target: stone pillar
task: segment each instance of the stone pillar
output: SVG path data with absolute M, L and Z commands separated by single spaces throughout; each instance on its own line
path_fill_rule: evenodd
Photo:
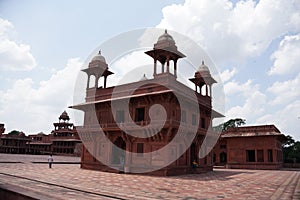
M 106 88 L 107 76 L 104 76 L 104 88 Z
M 87 90 L 89 88 L 90 80 L 90 75 L 88 74 L 87 86 Z
M 162 72 L 160 73 L 164 73 L 164 67 L 165 63 L 163 63 L 162 66 Z
M 168 74 L 170 70 L 169 69 L 169 56 L 167 56 L 167 61 L 166 59 L 167 65 L 167 72 Z
M 153 75 L 155 76 L 157 73 L 157 61 L 158 60 L 154 59 L 154 71 Z
M 174 75 L 177 79 L 177 60 L 174 60 Z
M 95 80 L 96 78 L 95 83 L 95 88 L 98 88 L 98 84 L 99 78 L 98 76 L 95 76 Z

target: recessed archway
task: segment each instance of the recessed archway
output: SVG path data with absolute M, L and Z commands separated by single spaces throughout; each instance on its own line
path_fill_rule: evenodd
M 125 160 L 125 155 L 124 151 L 126 150 L 126 143 L 123 139 L 122 137 L 118 137 L 114 142 L 112 147 L 111 162 L 113 164 L 121 164 L 121 161 L 122 159 Z

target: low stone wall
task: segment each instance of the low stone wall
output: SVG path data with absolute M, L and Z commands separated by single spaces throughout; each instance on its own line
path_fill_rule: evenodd
M 284 163 L 283 166 L 285 168 L 299 168 L 300 170 L 300 163 Z
M 38 198 L 30 197 L 30 196 L 25 193 L 27 192 L 17 187 L 8 185 L 0 185 L 0 199 L 3 200 L 13 199 L 14 200 L 36 200 L 40 198 Z
M 226 163 L 226 168 L 229 169 L 250 169 L 267 170 L 277 170 L 281 168 L 282 168 L 282 164 L 280 163 L 269 164 L 265 163 L 266 164 L 252 163 L 247 164 L 233 163 L 228 163 L 227 165 Z

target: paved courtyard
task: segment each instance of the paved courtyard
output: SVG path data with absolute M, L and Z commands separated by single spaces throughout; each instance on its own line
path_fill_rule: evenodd
M 52 169 L 48 168 L 47 164 L 41 164 L 31 163 L 34 161 L 46 161 L 48 156 L 32 156 L 0 154 L 0 187 L 14 188 L 18 191 L 22 191 L 39 199 L 145 199 L 180 199 L 184 200 L 227 199 L 299 199 L 300 185 L 300 171 L 282 171 L 260 170 L 239 170 L 217 169 L 211 172 L 200 174 L 187 175 L 170 177 L 158 177 L 138 175 L 105 173 L 97 171 L 85 170 L 80 168 L 79 164 L 54 164 Z M 62 157 L 54 156 L 55 161 L 62 161 L 77 162 L 79 158 L 73 157 Z M 7 163 L 8 159 L 20 161 L 20 163 Z

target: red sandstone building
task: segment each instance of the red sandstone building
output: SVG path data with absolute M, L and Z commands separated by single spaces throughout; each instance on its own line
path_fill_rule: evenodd
M 224 165 L 228 168 L 236 168 L 259 169 L 277 169 L 281 168 L 283 164 L 282 143 L 285 139 L 285 136 L 273 125 L 264 125 L 260 126 L 249 126 L 233 128 L 229 128 L 227 131 L 222 134 L 219 141 L 216 145 L 214 149 L 214 161 L 216 165 Z
M 42 133 L 28 135 L 28 137 L 30 140 L 31 141 L 27 143 L 27 153 L 32 154 L 46 154 L 51 152 L 51 147 L 52 143 L 50 140 L 50 135 L 47 135 L 41 132 Z
M 84 143 L 83 153 L 81 159 L 81 168 L 94 169 L 111 172 L 117 172 L 116 168 L 122 164 L 118 157 L 125 156 L 125 171 L 129 173 L 167 162 L 178 153 L 180 154 L 179 158 L 163 168 L 150 173 L 160 175 L 173 175 L 189 173 L 192 171 L 191 166 L 194 159 L 199 165 L 196 171 L 205 170 L 212 170 L 212 157 L 210 152 L 206 157 L 199 159 L 198 153 L 206 134 L 212 132 L 211 123 L 212 117 L 221 117 L 223 116 L 212 109 L 211 98 L 211 88 L 212 84 L 217 82 L 211 77 L 208 67 L 203 63 L 196 72 L 193 78 L 189 79 L 195 84 L 195 90 L 193 90 L 177 80 L 177 61 L 186 56 L 178 51 L 173 38 L 166 32 L 159 37 L 157 42 L 152 50 L 145 52 L 148 56 L 153 57 L 154 62 L 153 79 L 148 79 L 144 78 L 137 82 L 111 87 L 106 86 L 107 77 L 113 74 L 108 68 L 105 59 L 100 53 L 93 58 L 89 64 L 88 68 L 83 70 L 88 76 L 86 95 L 86 102 L 71 107 L 84 111 L 84 125 L 77 129 Z M 127 134 L 119 128 L 118 124 L 125 127 L 129 131 L 138 134 L 151 135 L 151 131 L 156 131 L 155 128 L 143 129 L 150 123 L 149 112 L 149 108 L 156 104 L 162 105 L 166 111 L 166 121 L 163 126 L 155 136 L 145 138 L 135 137 Z M 163 155 L 146 157 L 145 154 L 162 148 L 170 142 L 177 134 L 181 134 L 183 139 L 174 144 L 171 150 Z M 112 104 L 122 99 L 129 99 L 129 108 L 128 112 L 122 109 L 112 110 Z M 180 92 L 181 97 L 187 102 L 188 106 L 181 108 L 173 92 L 175 90 Z M 190 137 L 192 129 L 196 127 L 196 135 L 192 140 L 191 145 L 184 143 L 184 138 Z M 100 157 L 108 163 L 112 168 L 96 159 L 96 155 Z M 99 124 L 105 135 L 102 139 L 99 135 Z M 118 87 L 118 93 L 117 97 L 111 95 L 116 87 Z M 119 148 L 105 142 L 106 137 Z M 99 78 L 105 79 L 103 85 L 99 87 Z M 196 101 L 191 100 L 190 93 L 196 95 Z M 178 133 L 180 124 L 184 127 L 184 131 Z M 188 145 L 187 150 L 181 153 L 184 145 Z M 142 85 L 135 90 L 130 92 L 136 85 Z M 140 153 L 137 155 L 131 155 L 127 152 Z M 161 65 L 161 70 L 157 69 L 159 62 Z M 197 113 L 200 107 L 200 117 Z M 96 80 L 91 85 L 91 80 Z M 122 152 L 122 148 L 126 153 Z
M 1 134 L 5 132 L 4 124 L 0 124 L 0 137 L 3 135 Z
M 52 146 L 52 152 L 55 154 L 73 154 L 80 155 L 81 147 L 81 141 L 76 130 L 76 128 L 73 124 L 69 122 L 70 118 L 65 110 L 60 116 L 59 118 L 59 122 L 53 124 L 55 128 L 54 129 L 51 133 L 50 137 L 50 141 L 52 142 L 51 148 Z
M 53 124 L 55 129 L 48 135 L 43 133 L 33 134 L 27 136 L 22 132 L 15 131 L 10 134 L 4 134 L 3 136 L 1 132 L 4 132 L 4 125 L 0 127 L 1 138 L 0 145 L 0 153 L 33 154 L 56 154 L 71 155 L 75 155 L 79 156 L 81 153 L 81 141 L 75 128 L 73 124 L 69 122 L 70 118 L 65 110 L 59 117 L 59 122 Z
M 17 131 L 10 134 L 4 134 L 1 136 L 0 147 L 0 152 L 3 153 L 24 154 L 27 152 L 27 143 L 31 140 L 22 132 L 17 132 Z

